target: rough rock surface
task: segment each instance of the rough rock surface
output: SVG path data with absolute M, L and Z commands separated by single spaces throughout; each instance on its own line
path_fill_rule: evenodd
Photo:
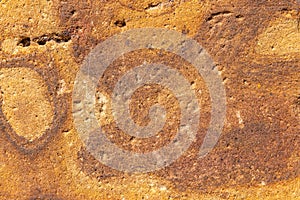
M 81 1 L 76 0 L 0 0 L 0 199 L 300 199 L 300 60 L 300 40 L 299 15 L 300 3 L 295 0 L 279 1 L 255 0 L 147 0 L 143 1 L 123 0 L 114 1 L 108 0 Z M 145 86 L 136 91 L 132 97 L 130 111 L 135 122 L 145 126 L 149 121 L 148 110 L 155 102 L 166 106 L 168 125 L 154 137 L 146 139 L 133 138 L 119 130 L 112 116 L 109 96 L 120 76 L 133 67 L 146 62 L 163 63 L 180 71 L 191 83 L 192 88 L 203 93 L 198 96 L 201 107 L 201 116 L 197 138 L 185 154 L 169 166 L 154 172 L 133 174 L 118 171 L 104 165 L 98 161 L 87 151 L 74 126 L 72 114 L 72 94 L 75 77 L 88 53 L 99 43 L 116 34 L 128 30 L 142 27 L 159 27 L 178 31 L 197 41 L 212 57 L 222 78 L 226 93 L 227 114 L 223 131 L 215 148 L 204 158 L 197 158 L 197 151 L 207 130 L 210 117 L 209 93 L 203 80 L 194 70 L 192 65 L 176 55 L 154 49 L 143 49 L 128 53 L 113 62 L 99 81 L 99 90 L 108 95 L 96 104 L 98 121 L 112 141 L 120 147 L 130 151 L 145 152 L 162 147 L 173 137 L 178 127 L 180 111 L 174 95 L 168 90 L 157 85 Z

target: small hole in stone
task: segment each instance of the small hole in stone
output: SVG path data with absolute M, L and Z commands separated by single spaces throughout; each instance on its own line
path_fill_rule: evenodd
M 36 42 L 40 45 L 45 45 L 47 41 L 48 40 L 40 40 Z
M 23 38 L 19 41 L 17 45 L 20 46 L 25 47 L 30 46 L 31 40 L 29 37 L 25 37 Z
M 119 27 L 123 27 L 126 26 L 126 23 L 124 19 L 122 20 L 118 20 L 114 22 L 115 25 Z

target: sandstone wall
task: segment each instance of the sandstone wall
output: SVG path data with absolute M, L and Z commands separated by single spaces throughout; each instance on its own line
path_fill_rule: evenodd
M 300 40 L 299 15 L 300 3 L 294 0 L 279 1 L 253 0 L 162 0 L 158 1 L 108 0 L 81 1 L 76 0 L 0 0 L 0 199 L 300 199 L 300 140 L 299 136 L 300 124 Z M 148 109 L 155 103 L 159 103 L 165 107 L 167 112 L 166 119 L 169 123 L 154 137 L 143 139 L 132 137 L 118 128 L 112 113 L 110 96 L 117 81 L 133 67 L 146 63 L 162 63 L 176 69 L 189 81 L 193 90 L 197 91 L 197 98 L 201 107 L 199 125 L 196 139 L 182 156 L 169 166 L 149 173 L 127 173 L 108 167 L 95 158 L 87 149 L 76 130 L 72 113 L 72 94 L 74 90 L 74 81 L 85 59 L 96 45 L 119 33 L 142 27 L 153 27 L 174 30 L 194 40 L 206 50 L 213 60 L 226 92 L 226 118 L 222 133 L 216 145 L 210 153 L 202 158 L 198 158 L 198 152 L 208 128 L 211 116 L 211 102 L 207 84 L 191 63 L 172 53 L 155 49 L 143 49 L 134 51 L 117 58 L 107 69 L 99 81 L 98 92 L 106 95 L 99 97 L 95 107 L 98 121 L 112 142 L 122 149 L 141 153 L 152 151 L 169 143 L 178 129 L 181 112 L 176 97 L 171 91 L 158 85 L 151 85 L 139 88 L 132 97 L 130 112 L 135 122 L 143 126 L 149 123 Z

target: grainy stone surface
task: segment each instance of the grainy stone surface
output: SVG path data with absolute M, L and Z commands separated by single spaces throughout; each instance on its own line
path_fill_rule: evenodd
M 299 14 L 300 4 L 296 1 L 210 0 L 139 1 L 123 0 L 116 1 L 104 0 L 87 1 L 71 0 L 41 0 L 37 1 L 25 0 L 0 0 L 0 184 L 0 199 L 300 199 L 300 113 L 300 45 Z M 226 93 L 227 114 L 223 131 L 215 148 L 205 158 L 198 158 L 198 150 L 202 143 L 209 124 L 211 106 L 209 93 L 204 81 L 191 64 L 180 57 L 169 52 L 153 49 L 136 50 L 116 59 L 108 68 L 99 82 L 98 92 L 105 95 L 94 97 L 99 100 L 95 107 L 98 121 L 108 136 L 118 147 L 134 152 L 149 152 L 161 147 L 170 142 L 178 129 L 180 110 L 176 98 L 170 90 L 154 84 L 139 88 L 132 97 L 130 105 L 130 112 L 136 124 L 145 125 L 149 122 L 148 110 L 154 103 L 159 103 L 167 109 L 167 125 L 156 135 L 146 139 L 134 138 L 120 130 L 117 126 L 112 114 L 110 96 L 116 83 L 128 70 L 145 62 L 162 63 L 178 70 L 191 84 L 191 88 L 197 91 L 201 112 L 199 128 L 196 139 L 188 150 L 173 164 L 157 171 L 143 174 L 133 174 L 118 171 L 104 165 L 93 157 L 87 150 L 74 126 L 72 114 L 72 94 L 75 77 L 88 53 L 99 43 L 116 34 L 135 28 L 158 27 L 178 31 L 197 41 L 212 57 L 222 78 Z

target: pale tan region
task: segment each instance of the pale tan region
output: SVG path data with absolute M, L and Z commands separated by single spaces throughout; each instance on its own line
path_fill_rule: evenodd
M 113 35 L 121 30 L 124 31 L 134 28 L 149 27 L 157 27 L 166 28 L 179 31 L 192 36 L 196 34 L 200 24 L 204 20 L 203 16 L 211 7 L 210 1 L 197 1 L 199 0 L 181 1 L 177 0 L 173 1 L 128 1 L 120 0 L 120 4 L 112 1 L 104 5 L 99 1 L 95 1 L 91 4 L 93 12 L 98 13 L 102 13 L 102 15 L 97 15 L 93 16 L 91 34 L 93 37 L 98 38 L 102 35 Z M 113 6 L 115 9 L 111 9 Z M 102 20 L 107 19 L 109 20 Z
M 255 49 L 258 54 L 273 56 L 284 56 L 288 57 L 291 56 L 295 57 L 299 57 L 300 53 L 300 36 L 299 25 L 296 18 L 294 17 L 296 13 L 294 12 L 290 12 L 280 16 L 280 18 L 274 20 L 270 24 L 258 37 L 257 46 Z
M 34 71 L 27 68 L 4 68 L 0 70 L 0 85 L 3 97 L 3 104 L 2 109 L 7 119 L 17 134 L 31 141 L 41 136 L 46 129 L 49 128 L 49 124 L 51 123 L 53 116 L 53 110 L 51 104 L 47 98 L 48 94 L 47 88 L 45 84 L 39 75 Z
M 50 33 L 59 30 L 58 24 L 58 20 L 56 12 L 52 9 L 53 1 L 43 0 L 34 1 L 28 0 L 17 0 L 19 1 L 11 0 L 2 0 L 0 3 L 0 10 L 1 8 L 0 17 L 0 30 L 1 34 L 0 38 L 1 40 L 12 39 L 28 36 L 35 37 L 46 33 Z

